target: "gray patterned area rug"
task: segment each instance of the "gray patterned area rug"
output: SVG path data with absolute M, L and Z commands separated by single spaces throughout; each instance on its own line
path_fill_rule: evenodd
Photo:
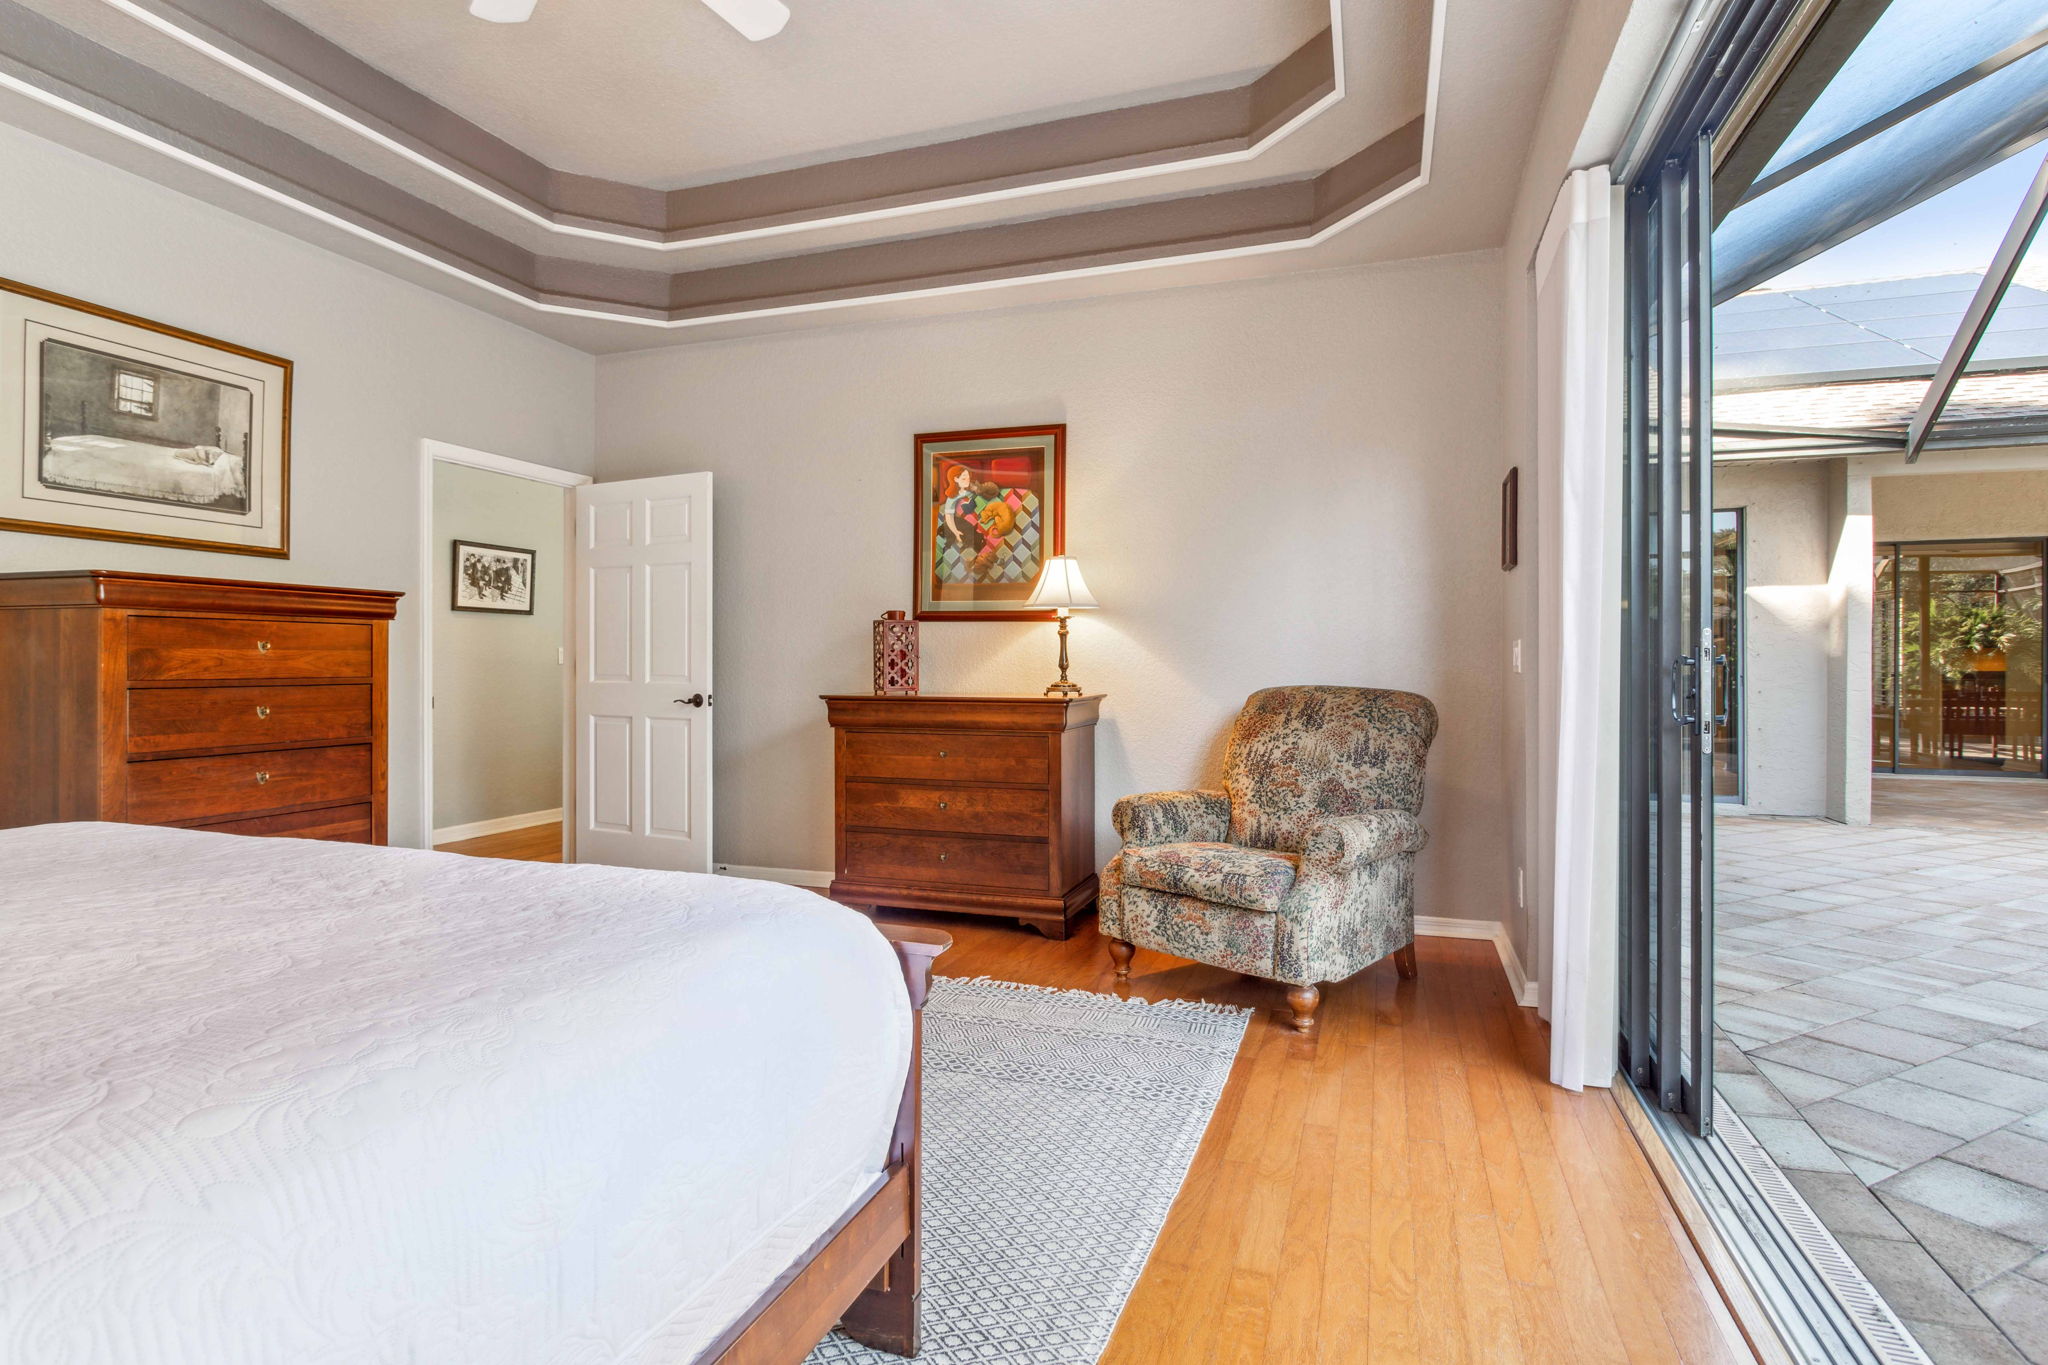
M 1194 1002 L 1153 1003 L 983 979 L 936 979 L 925 1010 L 923 1365 L 1091 1365 L 1098 1360 L 1164 1223 L 1223 1089 L 1251 1011 Z M 817 1348 L 806 1365 L 900 1365 L 900 1358 L 865 1348 L 835 1333 Z

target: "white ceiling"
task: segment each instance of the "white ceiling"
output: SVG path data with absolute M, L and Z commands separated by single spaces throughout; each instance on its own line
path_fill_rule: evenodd
M 749 43 L 696 0 L 542 0 L 529 23 L 501 26 L 472 18 L 464 0 L 270 0 L 277 8 L 405 84 L 558 169 L 665 189 L 919 144 L 1234 85 L 1281 60 L 1329 24 L 1329 0 L 788 0 L 794 15 L 781 35 L 761 43 Z

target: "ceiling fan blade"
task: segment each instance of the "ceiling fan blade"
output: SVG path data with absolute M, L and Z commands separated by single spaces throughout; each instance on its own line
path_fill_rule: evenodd
M 536 6 L 536 0 L 471 0 L 469 10 L 473 16 L 497 23 L 519 23 L 529 20 Z
M 758 42 L 780 33 L 790 18 L 790 10 L 779 0 L 703 0 L 704 4 L 749 40 Z

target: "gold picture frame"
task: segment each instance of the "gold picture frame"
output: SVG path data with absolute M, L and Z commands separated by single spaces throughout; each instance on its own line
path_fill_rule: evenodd
M 0 277 L 0 451 L 0 530 L 279 558 L 290 555 L 290 444 L 292 364 L 288 359 Z

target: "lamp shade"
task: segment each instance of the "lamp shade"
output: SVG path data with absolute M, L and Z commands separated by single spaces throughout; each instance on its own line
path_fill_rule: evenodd
M 1026 606 L 1038 608 L 1091 609 L 1100 606 L 1087 588 L 1076 560 L 1072 556 L 1059 555 L 1047 560 Z

